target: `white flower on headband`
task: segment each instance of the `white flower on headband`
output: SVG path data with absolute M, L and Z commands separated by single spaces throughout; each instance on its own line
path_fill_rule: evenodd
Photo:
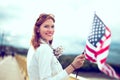
M 61 46 L 57 47 L 57 48 L 52 51 L 54 51 L 54 55 L 58 58 L 60 57 L 58 56 L 61 56 L 63 51 L 63 47 Z

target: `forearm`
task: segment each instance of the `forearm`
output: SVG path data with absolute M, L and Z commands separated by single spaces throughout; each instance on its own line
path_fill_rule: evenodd
M 73 71 L 83 66 L 83 65 L 85 58 L 83 54 L 78 56 L 77 56 L 71 64 L 67 67 L 65 69 L 68 74 L 72 73 Z
M 72 73 L 75 69 L 75 67 L 74 67 L 70 64 L 69 66 L 65 68 L 65 69 L 68 74 Z

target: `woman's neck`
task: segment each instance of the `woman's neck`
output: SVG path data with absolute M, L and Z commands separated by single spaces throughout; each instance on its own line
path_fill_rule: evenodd
M 49 44 L 49 43 L 50 42 L 45 39 L 41 38 L 40 40 L 41 42 Z

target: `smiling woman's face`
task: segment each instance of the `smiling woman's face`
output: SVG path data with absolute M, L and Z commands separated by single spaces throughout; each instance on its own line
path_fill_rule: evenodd
M 40 30 L 39 28 L 41 38 L 45 40 L 47 42 L 48 42 L 53 39 L 54 29 L 54 23 L 52 19 L 48 19 L 43 23 L 42 24 L 40 27 Z

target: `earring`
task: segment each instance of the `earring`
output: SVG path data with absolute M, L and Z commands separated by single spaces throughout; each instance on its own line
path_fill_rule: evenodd
M 41 31 L 37 30 L 37 34 L 38 33 Z

